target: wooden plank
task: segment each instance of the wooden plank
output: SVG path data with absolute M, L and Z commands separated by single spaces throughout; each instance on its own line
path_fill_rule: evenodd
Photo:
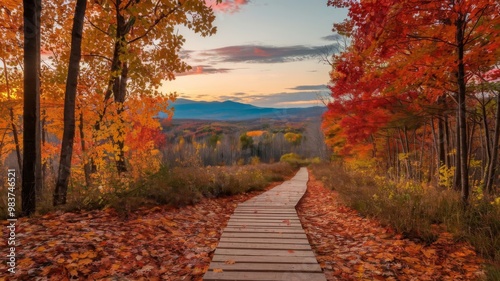
M 233 261 L 237 263 L 243 262 L 260 263 L 287 263 L 298 264 L 296 263 L 303 264 L 317 264 L 317 261 L 315 257 L 300 257 L 292 256 L 294 257 L 288 256 L 256 256 L 234 255 L 215 255 L 212 260 L 212 262 L 220 262 Z
M 224 242 L 245 243 L 262 243 L 283 244 L 288 244 L 305 245 L 309 245 L 309 241 L 306 239 L 297 239 L 269 238 L 252 238 L 232 237 L 221 237 L 220 242 Z
M 276 233 L 302 233 L 305 231 L 300 227 L 270 227 L 266 228 L 250 227 L 244 227 L 228 225 L 224 231 L 231 232 L 237 232 L 235 231 L 242 232 L 260 232 L 269 233 L 267 232 Z
M 305 251 L 301 250 L 263 250 L 241 249 L 227 249 L 217 248 L 215 251 L 215 255 L 238 255 L 261 256 L 278 256 L 301 257 L 315 257 L 312 251 L 310 250 Z
M 260 228 L 240 227 L 231 227 L 229 226 L 223 231 L 228 232 L 233 232 L 254 233 L 292 233 L 299 234 L 304 233 L 303 229 L 301 228 L 289 229 L 291 228 L 279 228 L 281 229 L 275 228 Z
M 273 210 L 255 209 L 251 209 L 247 210 L 235 210 L 234 214 L 270 214 L 274 215 L 289 214 L 296 215 L 296 211 L 294 210 L 286 210 L 288 209 L 283 210 L 279 210 L 271 209 Z
M 276 232 L 281 233 L 279 232 L 294 233 L 301 233 L 303 230 L 301 226 L 270 226 L 272 225 L 264 226 L 256 226 L 236 225 L 228 225 L 229 230 L 227 231 L 235 230 L 235 229 L 239 231 L 246 232 Z
M 272 226 L 279 227 L 301 227 L 302 226 L 300 222 L 282 221 L 284 220 L 278 221 L 261 221 L 263 222 L 257 221 L 246 221 L 232 220 L 234 221 L 229 221 L 227 225 L 230 226 L 243 226 L 243 225 L 248 227 L 259 226 L 274 227 Z
M 256 216 L 253 215 L 249 216 L 232 216 L 230 220 L 229 221 L 235 220 L 236 221 L 244 221 L 244 220 L 249 221 L 253 220 L 256 221 L 267 221 L 265 220 L 272 221 L 281 221 L 288 220 L 291 222 L 301 222 L 297 217 L 289 216 L 273 215 L 269 216 L 261 215 Z
M 294 206 L 296 205 L 296 202 L 284 203 L 270 202 L 272 203 L 260 204 L 254 204 L 245 206 L 241 206 L 237 207 L 237 210 L 248 210 L 253 209 L 272 210 L 270 209 L 277 210 L 291 210 L 295 212 Z
M 206 273 L 203 280 L 207 281 L 222 280 L 231 280 L 254 281 L 287 281 L 296 280 L 319 281 L 327 281 L 323 273 L 313 273 L 291 272 L 222 272 L 218 273 L 211 271 Z
M 317 264 L 301 264 L 279 263 L 237 263 L 237 262 L 230 264 L 223 262 L 214 262 L 210 264 L 209 270 L 216 268 L 223 269 L 223 271 L 257 271 L 266 272 L 270 271 L 277 272 L 284 272 L 282 271 L 291 272 L 322 272 L 321 267 Z
M 292 217 L 292 216 L 285 218 L 280 217 L 270 218 L 269 216 L 253 217 L 251 216 L 243 217 L 233 216 L 235 217 L 231 217 L 229 221 L 254 221 L 263 222 L 261 221 L 277 222 L 275 221 L 281 222 L 287 220 L 285 221 L 296 222 L 300 222 L 300 221 L 298 217 Z
M 233 216 L 231 216 L 231 219 L 260 219 L 265 218 L 273 220 L 296 219 L 298 219 L 298 217 L 294 214 L 281 214 L 277 215 L 263 214 L 233 214 Z
M 307 241 L 307 236 L 303 233 L 252 233 L 230 232 L 226 232 L 224 231 L 221 237 L 221 239 L 227 237 L 249 238 L 274 238 L 289 239 L 287 238 L 294 239 L 306 239 Z
M 252 249 L 259 250 L 257 249 L 267 250 L 265 249 L 274 250 L 311 250 L 310 245 L 298 244 L 278 244 L 262 243 L 228 242 L 222 241 L 218 244 L 217 248 L 224 249 Z
M 298 228 L 302 228 L 300 223 L 294 223 L 286 222 L 288 223 L 282 222 L 251 222 L 231 221 L 226 225 L 229 227 L 244 227 L 242 226 L 251 227 L 283 227 L 288 228 L 286 227 L 293 228 L 291 227 Z

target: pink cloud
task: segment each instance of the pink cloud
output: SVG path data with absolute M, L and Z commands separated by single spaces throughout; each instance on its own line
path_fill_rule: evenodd
M 224 68 L 215 68 L 210 66 L 204 65 L 200 65 L 192 67 L 192 69 L 186 72 L 178 73 L 177 72 L 176 76 L 197 75 L 208 74 L 222 73 L 226 73 L 230 71 L 232 69 Z
M 207 6 L 211 6 L 215 11 L 219 11 L 225 13 L 233 13 L 238 12 L 241 6 L 247 4 L 251 1 L 249 0 L 224 0 L 220 3 L 216 4 L 216 0 L 205 0 Z

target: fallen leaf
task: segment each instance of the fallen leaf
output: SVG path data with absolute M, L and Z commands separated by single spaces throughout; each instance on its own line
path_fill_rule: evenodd
M 223 271 L 223 269 L 219 268 L 215 268 L 214 267 L 213 272 L 218 273 L 222 273 Z

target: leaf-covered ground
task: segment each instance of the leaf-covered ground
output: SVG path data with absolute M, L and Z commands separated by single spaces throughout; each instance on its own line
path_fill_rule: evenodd
M 208 267 L 214 250 L 224 227 L 237 204 L 262 192 L 214 199 L 204 199 L 196 205 L 179 208 L 156 207 L 135 212 L 124 219 L 111 210 L 76 213 L 56 213 L 29 219 L 23 218 L 18 221 L 16 231 L 18 244 L 16 248 L 17 262 L 15 275 L 8 274 L 5 260 L 0 265 L 0 280 L 194 280 L 199 281 Z M 343 206 L 335 193 L 323 187 L 320 182 L 312 178 L 309 182 L 308 191 L 300 203 L 298 208 L 301 219 L 317 257 L 329 280 L 475 280 L 482 273 L 480 260 L 470 246 L 453 241 L 451 235 L 442 232 L 438 241 L 429 246 L 418 244 L 393 233 L 390 229 L 380 226 L 376 221 L 360 217 L 356 212 Z M 2 225 L 2 248 L 6 249 L 6 221 Z
M 430 245 L 423 245 L 404 238 L 396 234 L 389 228 L 381 226 L 376 220 L 361 217 L 358 213 L 342 204 L 336 192 L 327 189 L 311 175 L 306 195 L 302 199 L 297 209 L 308 238 L 326 275 L 328 280 L 457 280 L 478 280 L 483 273 L 481 265 L 483 261 L 478 257 L 472 247 L 464 243 L 454 241 L 451 234 L 441 231 L 438 240 Z
M 204 199 L 196 205 L 179 208 L 157 207 L 137 211 L 130 214 L 128 218 L 121 217 L 111 210 L 76 213 L 55 213 L 36 218 L 18 220 L 16 232 L 17 242 L 16 252 L 17 256 L 16 274 L 8 274 L 5 259 L 0 266 L 0 280 L 188 280 L 201 280 L 210 263 L 211 255 L 230 216 L 238 203 L 263 192 L 254 192 L 249 194 L 213 199 Z M 2 225 L 2 248 L 6 250 L 6 221 Z

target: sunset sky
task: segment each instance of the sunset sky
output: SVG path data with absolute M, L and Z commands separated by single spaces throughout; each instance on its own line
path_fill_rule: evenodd
M 177 92 L 179 97 L 195 100 L 218 101 L 231 100 L 266 107 L 301 107 L 319 105 L 318 94 L 327 92 L 326 86 L 328 79 L 329 66 L 321 62 L 318 56 L 321 49 L 335 42 L 331 40 L 333 23 L 342 21 L 346 16 L 346 11 L 326 6 L 327 0 L 255 0 L 251 1 L 241 0 L 233 0 L 228 4 L 217 7 L 217 18 L 215 24 L 218 30 L 215 36 L 204 38 L 183 29 L 178 31 L 186 37 L 184 48 L 186 60 L 194 69 L 188 73 L 179 74 L 175 81 L 165 82 L 164 89 L 169 92 Z

